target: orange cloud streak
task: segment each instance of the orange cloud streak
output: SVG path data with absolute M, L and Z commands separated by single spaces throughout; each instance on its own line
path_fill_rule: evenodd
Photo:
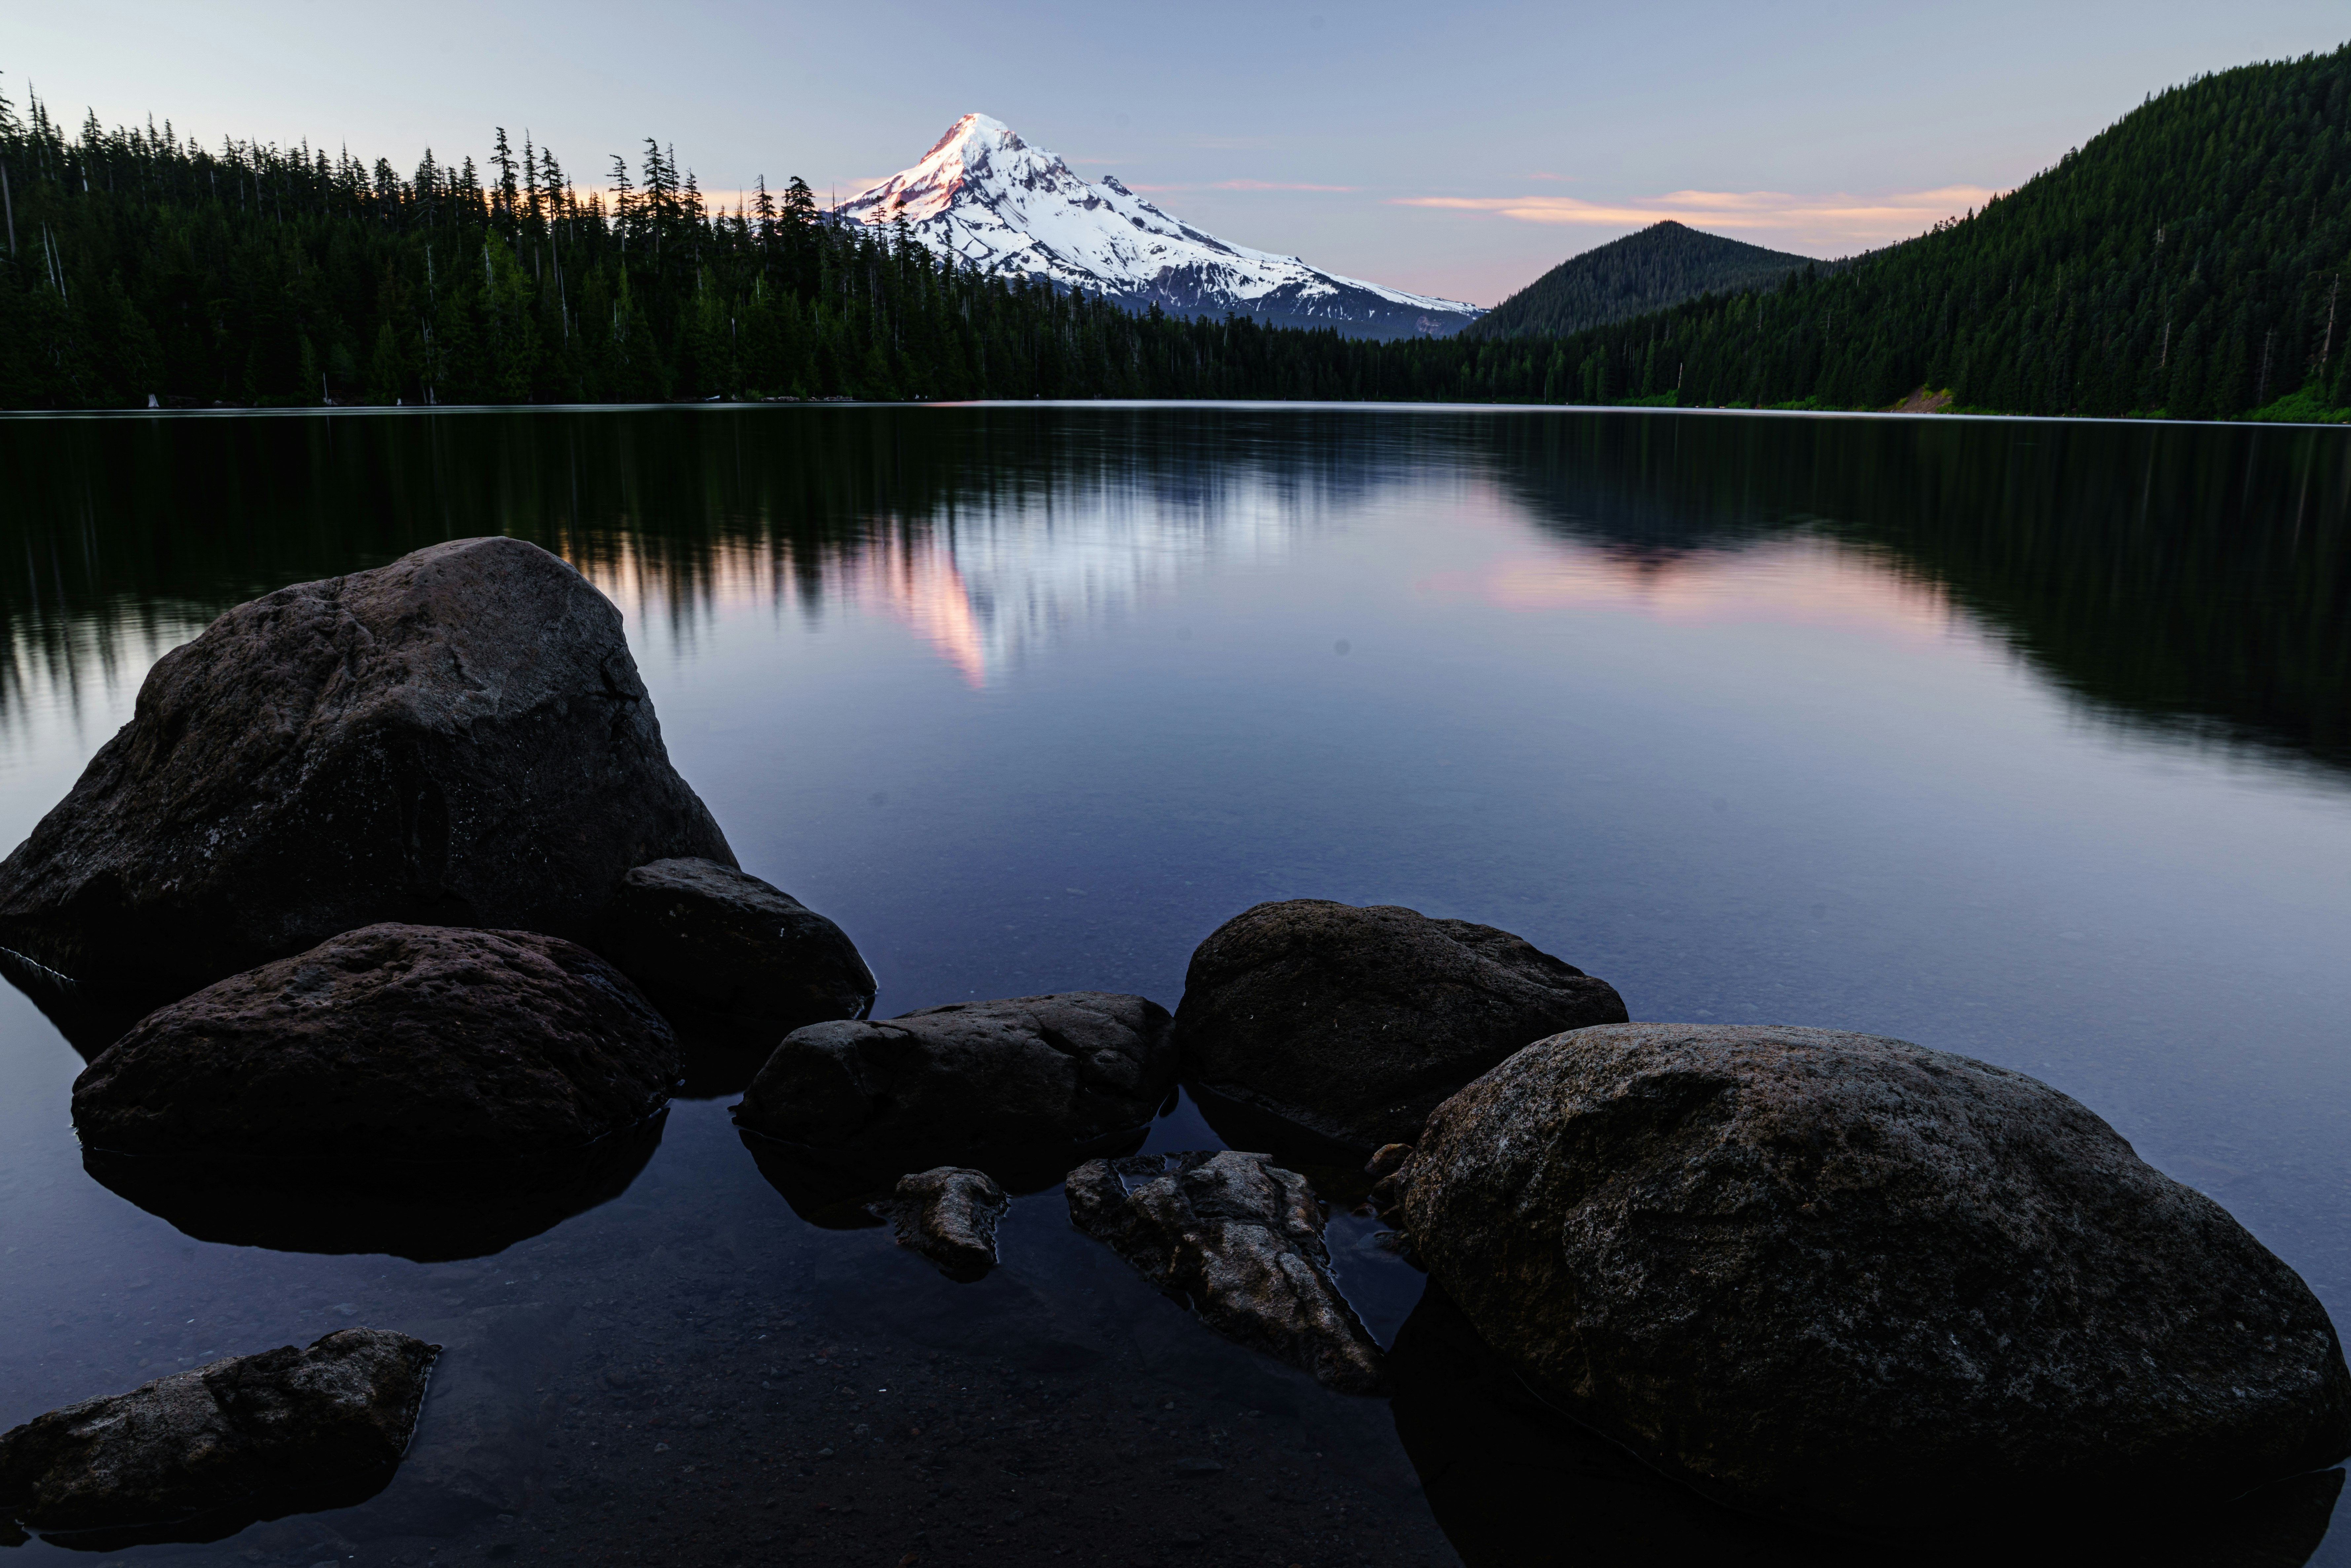
M 1494 197 L 1431 196 L 1391 198 L 1393 204 L 1494 214 L 1519 221 L 1553 225 L 1620 227 L 1672 219 L 1714 229 L 1808 231 L 1864 243 L 1879 243 L 1911 236 L 1969 208 L 1980 209 L 1998 193 L 1989 188 L 1956 184 L 1930 191 L 1894 193 L 1873 201 L 1843 194 L 1807 196 L 1769 192 L 1730 193 L 1687 190 L 1618 204 L 1586 201 L 1573 196 L 1543 194 Z

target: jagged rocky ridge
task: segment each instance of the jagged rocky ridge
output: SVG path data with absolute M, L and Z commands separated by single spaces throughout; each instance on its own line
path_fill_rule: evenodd
M 1249 316 L 1267 325 L 1335 329 L 1345 336 L 1386 340 L 1451 335 L 1483 314 L 1478 306 L 1412 294 L 1324 271 L 1301 260 L 1230 244 L 1171 216 L 1112 176 L 1088 183 L 1057 155 L 1029 144 L 998 120 L 975 113 L 961 117 L 919 162 L 833 209 L 839 218 L 886 228 L 904 219 L 911 236 L 932 251 L 986 271 L 1041 277 L 1061 287 L 1103 296 L 1140 310 L 1155 306 L 1174 316 Z

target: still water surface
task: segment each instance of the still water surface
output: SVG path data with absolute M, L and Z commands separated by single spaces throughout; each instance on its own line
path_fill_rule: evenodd
M 2160 1168 L 2219 1199 L 2351 1320 L 2351 435 L 2007 421 L 1099 406 L 657 411 L 0 421 L 0 841 L 18 841 L 128 715 L 145 668 L 225 608 L 281 584 L 377 565 L 438 538 L 509 531 L 563 553 L 620 603 L 673 755 L 749 869 L 841 922 L 881 978 L 877 1017 L 959 998 L 1091 988 L 1177 1002 L 1189 951 L 1218 922 L 1265 898 L 1389 903 L 1504 926 L 1616 985 L 1635 1019 L 1788 1022 L 1887 1033 L 2026 1071 L 2085 1101 Z M 988 1281 L 951 1285 L 874 1230 L 812 1224 L 759 1175 L 726 1116 L 751 1061 L 703 1059 L 650 1162 L 622 1197 L 486 1258 L 420 1261 L 199 1240 L 85 1176 L 67 1113 L 80 1056 L 28 999 L 0 990 L 0 1425 L 186 1365 L 368 1322 L 449 1344 L 410 1465 L 369 1505 L 115 1557 L 237 1563 L 557 1561 L 1539 1562 L 1560 1531 L 1559 1458 L 1524 1409 L 1437 1356 L 1416 1406 L 1344 1400 L 1209 1335 L 1068 1225 L 1058 1188 L 1019 1199 Z M 1702 1538 L 1711 1561 L 1773 1561 L 1785 1542 L 1712 1522 L 1690 1535 L 1639 1483 L 1600 1476 L 1573 1500 L 1581 1536 L 1651 1552 Z M 1332 1236 L 1343 1286 L 1384 1342 L 1413 1312 L 1422 1284 L 1343 1208 Z M 1188 1101 L 1154 1132 L 1158 1149 L 1216 1145 Z M 2324 1531 L 2325 1498 L 2264 1552 L 2300 1562 Z M 2344 1504 L 2314 1562 L 2351 1564 Z

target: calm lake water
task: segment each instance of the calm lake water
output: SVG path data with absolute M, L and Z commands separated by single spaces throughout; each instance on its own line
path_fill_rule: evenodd
M 1177 1001 L 1191 948 L 1220 921 L 1266 898 L 1389 903 L 1504 926 L 1617 986 L 1635 1019 L 1802 1023 L 1890 1034 L 2026 1071 L 2084 1100 L 2164 1171 L 2217 1198 L 2351 1319 L 2351 433 L 2017 422 L 1527 412 L 1082 405 L 0 420 L 0 841 L 17 842 L 128 716 L 146 667 L 234 602 L 455 537 L 508 531 L 563 553 L 621 604 L 674 763 L 715 810 L 744 864 L 842 924 L 882 981 L 877 1017 L 960 998 L 1091 988 Z M 207 1563 L 1236 1562 L 1825 1561 L 1813 1547 L 1687 1507 L 1552 1429 L 1424 1312 L 1399 1402 L 1347 1400 L 1209 1334 L 1069 1225 L 1058 1187 L 1017 1201 L 997 1273 L 967 1287 L 760 1174 L 726 1117 L 753 1061 L 705 1059 L 625 1194 L 485 1258 L 411 1259 L 231 1244 L 232 1223 L 152 1216 L 84 1174 L 67 1103 L 83 1059 L 26 998 L 0 988 L 0 1427 L 180 1367 L 369 1322 L 448 1344 L 414 1452 L 392 1487 L 362 1507 L 256 1525 L 219 1543 L 122 1547 L 106 1560 Z M 2330 1487 L 2199 1544 L 2178 1561 L 2351 1563 L 2351 1524 Z M 1343 1208 L 1332 1221 L 1341 1281 L 1384 1342 L 1413 1314 L 1423 1284 Z M 1217 1145 L 1188 1101 L 1154 1132 L 1156 1149 Z M 93 1560 L 35 1541 L 19 1560 Z

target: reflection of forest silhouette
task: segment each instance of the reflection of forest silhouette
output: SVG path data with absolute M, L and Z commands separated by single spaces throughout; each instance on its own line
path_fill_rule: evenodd
M 1859 548 L 1865 560 L 1972 611 L 2092 711 L 2137 724 L 2256 740 L 2342 766 L 2351 762 L 2351 455 L 2339 433 L 2083 423 L 1624 414 L 1055 408 L 779 409 L 0 422 L 0 460 L 19 481 L 0 501 L 0 727 L 38 693 L 60 697 L 148 660 L 226 607 L 287 581 L 375 565 L 439 538 L 505 530 L 543 543 L 683 631 L 735 593 L 815 610 L 831 597 L 859 596 L 908 621 L 970 680 L 981 683 L 1056 621 L 1133 596 L 1165 561 L 1449 468 L 1488 473 L 1546 529 L 1601 551 L 1635 581 L 1668 585 L 1698 563 L 1805 531 Z
M 2341 767 L 2351 766 L 2351 446 L 2335 432 L 2053 422 L 1697 417 L 1668 419 L 1582 415 L 1495 421 L 1486 458 L 1498 479 L 1544 527 L 1646 570 L 1803 530 L 1861 548 L 1899 575 L 1937 587 L 1987 623 L 2068 693 L 2110 719 L 2276 746 Z

